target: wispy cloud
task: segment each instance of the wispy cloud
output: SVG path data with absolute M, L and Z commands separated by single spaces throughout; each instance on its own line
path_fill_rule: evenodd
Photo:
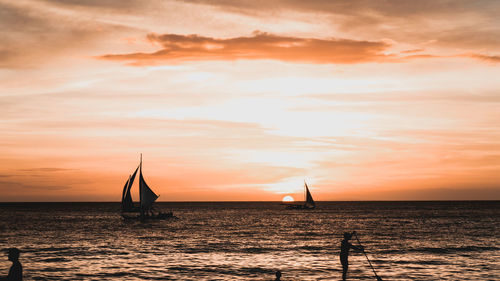
M 245 60 L 274 60 L 290 62 L 322 64 L 352 64 L 374 62 L 407 62 L 411 60 L 428 59 L 453 58 L 461 57 L 478 59 L 492 63 L 500 63 L 500 57 L 495 55 L 486 55 L 478 53 L 468 54 L 455 53 L 441 54 L 421 53 L 425 49 L 404 50 L 400 52 L 389 52 L 391 44 L 386 41 L 374 41 L 343 39 L 335 38 L 324 39 L 283 36 L 257 31 L 248 37 L 220 38 L 207 37 L 195 34 L 190 35 L 170 34 L 158 34 L 152 33 L 147 35 L 147 39 L 152 43 L 161 45 L 162 49 L 149 53 L 142 52 L 119 54 L 106 54 L 98 58 L 106 60 L 124 61 L 131 65 L 140 66 L 146 65 L 175 64 L 193 61 L 222 61 Z
M 8 192 L 9 193 L 15 193 L 20 191 L 20 189 L 27 190 L 52 190 L 50 191 L 59 190 L 68 190 L 69 188 L 67 187 L 55 185 L 42 184 L 28 183 L 17 182 L 11 181 L 0 181 L 0 190 L 4 191 L 7 193 L 8 189 L 13 189 L 17 192 Z
M 432 39 L 434 45 L 444 46 L 454 48 L 486 48 L 493 50 L 498 47 L 500 30 L 497 20 L 499 16 L 498 2 L 489 0 L 470 1 L 464 0 L 451 1 L 447 0 L 431 0 L 411 1 L 389 0 L 383 2 L 359 0 L 348 1 L 338 0 L 315 0 L 307 1 L 285 0 L 252 2 L 241 0 L 230 1 L 222 0 L 183 0 L 183 1 L 213 6 L 229 12 L 247 14 L 256 14 L 261 17 L 267 16 L 271 17 L 298 11 L 312 16 L 323 15 L 333 27 L 351 35 L 362 36 L 362 38 L 390 38 L 399 42 L 418 44 Z
M 500 63 L 500 56 L 498 55 L 493 55 L 475 54 L 471 54 L 467 56 L 488 62 L 493 63 Z
M 114 11 L 106 10 L 102 7 L 121 7 L 123 3 L 110 4 L 114 1 L 103 1 L 98 5 L 84 4 L 66 1 L 33 1 L 27 0 L 21 1 L 6 1 L 0 0 L 0 27 L 2 31 L 2 40 L 0 40 L 0 68 L 15 69 L 26 69 L 35 68 L 52 63 L 57 59 L 72 57 L 90 56 L 87 52 L 108 38 L 115 38 L 135 29 L 118 21 L 111 20 L 111 14 L 115 15 L 122 10 Z M 82 46 L 86 46 L 87 50 L 81 51 Z M 105 20 L 107 12 L 109 20 Z M 84 7 L 95 7 L 93 9 Z
M 62 172 L 74 170 L 74 169 L 59 168 L 49 167 L 46 167 L 42 168 L 36 168 L 24 169 L 20 169 L 17 171 L 26 172 L 32 172 L 36 173 L 41 172 Z
M 146 37 L 152 42 L 161 44 L 164 49 L 151 53 L 106 54 L 100 57 L 100 59 L 126 61 L 133 65 L 152 65 L 164 62 L 177 63 L 185 61 L 224 60 L 255 59 L 267 59 L 294 62 L 321 63 L 332 63 L 347 64 L 380 61 L 392 57 L 383 53 L 389 46 L 387 42 L 343 39 L 325 39 L 305 38 L 277 35 L 256 31 L 252 36 L 221 39 L 197 35 L 159 34 L 150 34 Z

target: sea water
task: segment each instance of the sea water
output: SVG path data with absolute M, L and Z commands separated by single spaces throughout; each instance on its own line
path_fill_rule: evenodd
M 500 280 L 500 201 L 483 201 L 479 202 L 319 202 L 316 210 L 287 210 L 278 202 L 173 203 L 159 203 L 156 208 L 173 212 L 179 219 L 145 222 L 127 222 L 120 217 L 120 203 L 0 203 L 0 248 L 16 247 L 20 248 L 25 280 L 273 280 L 275 271 L 283 271 L 282 280 L 341 280 L 339 248 L 343 232 L 356 230 L 377 273 L 384 280 Z M 348 280 L 376 280 L 367 260 L 362 253 L 351 251 Z M 6 275 L 10 266 L 5 253 L 0 254 L 0 276 Z M 352 244 L 357 245 L 358 241 L 353 237 Z

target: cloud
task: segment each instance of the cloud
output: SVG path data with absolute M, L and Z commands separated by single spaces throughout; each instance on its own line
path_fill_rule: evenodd
M 314 0 L 306 1 L 294 0 L 256 1 L 234 0 L 230 1 L 224 0 L 181 0 L 187 2 L 199 3 L 228 8 L 245 10 L 250 9 L 270 9 L 274 10 L 279 9 L 286 10 L 291 9 L 305 11 L 322 11 L 341 14 L 363 13 L 368 11 L 375 12 L 386 15 L 400 15 L 405 16 L 418 14 L 422 14 L 460 11 L 466 8 L 471 9 L 480 9 L 479 5 L 470 2 L 465 0 L 457 0 L 453 1 L 445 0 L 422 0 L 417 2 L 394 0 L 388 0 L 378 3 L 372 1 L 360 0 L 342 1 L 344 0 Z M 495 2 L 493 1 L 482 1 L 485 2 Z
M 139 0 L 122 0 L 118 1 L 114 0 L 88 0 L 84 1 L 76 0 L 45 0 L 45 2 L 53 4 L 57 6 L 64 6 L 72 8 L 84 7 L 93 8 L 119 10 L 123 10 L 129 12 L 133 11 L 134 9 L 138 9 L 146 5 L 144 2 Z
M 6 188 L 4 189 L 6 190 L 1 190 L 7 192 L 8 190 L 6 189 L 15 190 L 15 192 L 11 192 L 14 194 L 20 190 L 20 189 L 27 190 L 52 190 L 50 191 L 59 190 L 64 190 L 68 189 L 68 187 L 56 185 L 42 184 L 30 183 L 26 183 L 10 181 L 0 181 L 0 189 Z
M 400 43 L 410 43 L 417 49 L 431 42 L 433 47 L 443 47 L 451 50 L 462 49 L 462 51 L 478 51 L 485 49 L 492 51 L 498 49 L 500 29 L 497 20 L 500 15 L 499 2 L 487 0 L 477 1 L 458 0 L 454 1 L 444 0 L 402 1 L 397 0 L 377 1 L 355 0 L 351 1 L 333 0 L 316 0 L 306 1 L 288 0 L 266 1 L 184 0 L 182 2 L 190 2 L 212 6 L 228 12 L 272 18 L 289 16 L 293 12 L 303 13 L 303 17 L 309 22 L 313 18 L 319 18 L 330 25 L 330 29 L 350 38 L 363 38 L 369 40 L 378 40 L 382 38 L 389 38 Z
M 424 49 L 412 49 L 410 50 L 405 50 L 400 53 L 418 53 L 424 51 Z
M 2 31 L 2 40 L 0 40 L 0 68 L 11 69 L 18 69 L 35 68 L 52 63 L 57 58 L 88 56 L 89 49 L 101 45 L 104 40 L 129 32 L 134 29 L 115 21 L 107 21 L 95 19 L 104 12 L 94 12 L 95 18 L 89 16 L 91 12 L 80 9 L 63 6 L 57 6 L 52 3 L 39 1 L 35 2 L 9 1 L 0 1 L 0 27 Z
M 148 34 L 147 38 L 150 42 L 161 45 L 163 49 L 150 53 L 141 52 L 120 54 L 108 54 L 98 57 L 105 60 L 125 61 L 136 66 L 166 64 L 175 64 L 192 61 L 221 61 L 244 60 L 261 60 L 265 59 L 292 62 L 322 64 L 350 64 L 374 62 L 407 62 L 411 60 L 465 57 L 496 63 L 500 61 L 500 56 L 477 54 L 438 54 L 421 53 L 424 49 L 403 50 L 399 53 L 389 53 L 388 50 L 391 46 L 388 40 L 376 41 L 357 40 L 333 38 L 325 39 L 295 37 L 289 36 L 282 36 L 259 31 L 255 31 L 252 36 L 228 38 L 224 39 L 203 36 L 195 34 L 190 35 L 166 34 L 161 35 L 153 33 Z
M 19 171 L 24 172 L 31 172 L 36 173 L 41 172 L 45 173 L 46 172 L 62 172 L 74 170 L 75 169 L 57 168 L 50 167 L 47 167 L 43 168 L 37 168 L 23 169 L 19 169 Z
M 267 59 L 294 62 L 351 64 L 386 60 L 392 57 L 382 53 L 389 47 L 389 43 L 372 41 L 361 41 L 346 39 L 322 39 L 282 36 L 256 31 L 249 37 L 239 37 L 223 39 L 207 37 L 197 35 L 159 34 L 148 34 L 148 39 L 152 42 L 161 44 L 164 49 L 151 53 L 107 54 L 99 58 L 109 60 L 128 61 L 133 65 L 152 65 L 164 62 L 177 63 L 187 61 L 258 59 Z
M 493 55 L 475 54 L 474 54 L 467 55 L 473 58 L 475 58 L 484 61 L 492 63 L 500 63 L 500 56 L 498 55 Z
M 500 197 L 500 189 L 498 185 L 490 185 L 472 184 L 468 186 L 431 187 L 427 188 L 415 188 L 396 190 L 398 189 L 385 189 L 382 187 L 346 192 L 338 192 L 333 196 L 330 194 L 323 196 L 329 200 L 393 200 L 397 201 L 402 200 L 425 200 L 423 201 L 432 200 L 498 200 Z
M 369 103 L 369 107 L 373 107 L 375 103 L 399 103 L 406 102 L 410 103 L 421 102 L 444 102 L 453 101 L 453 103 L 500 103 L 500 98 L 495 91 L 488 92 L 476 93 L 472 94 L 464 90 L 465 91 L 451 91 L 447 92 L 441 91 L 428 91 L 424 92 L 418 91 L 386 91 L 382 93 L 351 93 L 347 94 L 343 93 L 315 94 L 302 95 L 301 98 L 308 98 L 317 99 L 323 101 L 330 101 L 350 103 Z M 324 104 L 320 107 L 324 107 L 327 110 L 333 110 L 332 105 Z M 319 106 L 314 108 L 309 108 L 309 110 L 318 110 Z M 303 110 L 308 108 L 302 107 Z
M 368 1 L 271 1 L 265 2 L 196 0 L 192 1 L 173 1 L 167 4 L 163 1 L 151 1 L 145 4 L 138 0 L 116 1 L 77 1 L 47 0 L 43 1 L 0 1 L 0 28 L 4 30 L 0 44 L 0 68 L 20 69 L 25 68 L 35 68 L 56 62 L 60 59 L 88 57 L 100 53 L 108 53 L 103 58 L 114 60 L 124 60 L 136 65 L 199 60 L 271 59 L 285 61 L 321 63 L 354 63 L 386 61 L 395 57 L 385 53 L 389 47 L 398 46 L 415 50 L 424 48 L 437 56 L 448 56 L 454 53 L 479 53 L 474 58 L 490 62 L 499 61 L 495 55 L 481 57 L 483 53 L 495 52 L 500 42 L 500 30 L 496 21 L 498 17 L 498 4 L 493 1 L 482 1 L 480 5 L 469 1 L 419 1 L 415 3 L 404 1 L 385 1 L 381 4 Z M 137 38 L 139 32 L 143 33 L 157 29 L 160 23 L 168 26 L 171 33 L 217 34 L 217 36 L 237 36 L 243 32 L 248 32 L 257 27 L 283 33 L 276 26 L 284 26 L 291 17 L 295 23 L 306 24 L 316 27 L 310 30 L 308 38 L 277 36 L 263 33 L 257 36 L 216 39 L 198 35 L 188 36 L 171 34 L 159 35 L 152 34 L 150 40 L 163 46 L 158 52 L 151 53 L 143 52 L 134 45 L 116 45 L 120 38 Z M 193 9 L 206 11 L 208 20 L 207 27 L 203 28 L 188 15 L 193 13 Z M 241 20 L 235 29 L 209 28 L 215 23 L 225 26 L 225 17 Z M 193 47 L 180 46 L 177 40 L 194 43 Z M 246 20 L 258 21 L 259 25 L 244 25 Z M 274 39 L 287 41 L 282 45 L 273 45 Z M 324 39 L 325 35 L 352 39 Z M 204 44 L 197 39 L 206 39 L 214 44 Z M 274 28 L 266 18 L 278 23 Z M 391 40 L 391 46 L 383 39 Z M 303 35 L 303 30 L 296 29 Z M 247 51 L 245 44 L 249 44 Z

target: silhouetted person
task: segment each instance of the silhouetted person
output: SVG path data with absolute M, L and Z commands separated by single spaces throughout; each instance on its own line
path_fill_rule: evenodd
M 356 250 L 361 252 L 364 251 L 364 247 L 360 245 L 359 247 L 352 245 L 349 241 L 356 232 L 354 231 L 351 233 L 345 232 L 343 236 L 344 238 L 341 242 L 340 260 L 343 268 L 342 279 L 343 280 L 345 281 L 348 269 L 348 262 L 349 250 L 352 248 Z
M 8 258 L 12 263 L 8 276 L 0 279 L 2 281 L 22 281 L 22 266 L 19 260 L 20 251 L 16 248 L 12 248 L 8 249 Z
M 277 270 L 275 274 L 276 276 L 276 277 L 275 281 L 281 281 L 281 278 L 280 280 L 282 273 L 281 275 L 281 271 Z

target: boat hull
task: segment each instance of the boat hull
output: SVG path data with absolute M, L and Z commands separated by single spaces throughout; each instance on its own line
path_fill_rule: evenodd
M 302 210 L 311 210 L 315 209 L 315 206 L 303 205 L 289 204 L 291 205 L 286 205 L 285 209 Z
M 150 215 L 141 216 L 140 214 L 136 213 L 122 213 L 122 218 L 125 220 L 138 220 L 142 221 L 151 220 L 166 220 L 174 218 L 176 218 L 173 214 L 173 212 L 167 212 L 165 213 L 161 213 Z

